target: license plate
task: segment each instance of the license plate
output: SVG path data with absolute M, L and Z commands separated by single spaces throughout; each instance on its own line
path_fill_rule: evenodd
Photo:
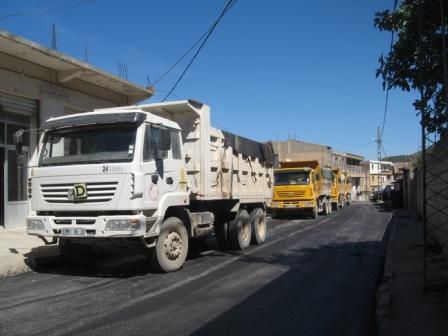
M 83 228 L 62 228 L 61 231 L 61 235 L 66 236 L 84 236 L 85 234 L 85 229 Z
M 298 206 L 294 204 L 286 204 L 285 207 L 288 208 L 295 208 Z

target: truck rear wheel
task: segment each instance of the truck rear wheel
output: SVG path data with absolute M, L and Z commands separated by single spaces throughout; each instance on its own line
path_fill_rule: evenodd
M 328 216 L 330 212 L 328 205 L 327 201 L 326 203 L 325 201 L 323 204 L 323 212 L 325 216 Z
M 250 218 L 249 214 L 246 209 L 241 209 L 238 213 L 234 220 L 230 221 L 229 226 L 228 239 L 229 247 L 233 249 L 239 250 L 243 250 L 249 247 L 251 239 L 252 234 L 252 230 Z
M 341 209 L 344 208 L 345 202 L 345 200 L 343 196 L 339 196 L 339 206 Z
M 216 238 L 219 249 L 224 250 L 228 248 L 228 222 L 220 222 L 215 225 L 215 238 Z
M 251 240 L 253 244 L 255 244 L 259 245 L 265 242 L 267 228 L 266 225 L 266 213 L 260 208 L 256 208 L 251 212 L 250 216 L 252 233 L 252 238 Z
M 189 243 L 187 230 L 181 220 L 176 217 L 169 217 L 163 222 L 160 234 L 157 240 L 155 248 L 153 252 L 152 259 L 153 266 L 159 271 L 168 272 L 179 270 L 185 262 L 187 256 Z

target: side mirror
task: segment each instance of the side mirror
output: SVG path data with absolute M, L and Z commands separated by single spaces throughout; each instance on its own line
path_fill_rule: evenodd
M 163 151 L 167 151 L 170 150 L 171 146 L 171 135 L 169 130 L 163 129 L 162 129 L 160 134 L 159 149 L 159 150 Z
M 24 130 L 17 130 L 13 135 L 13 139 L 15 147 L 16 152 L 18 157 L 21 156 L 23 156 L 23 136 Z

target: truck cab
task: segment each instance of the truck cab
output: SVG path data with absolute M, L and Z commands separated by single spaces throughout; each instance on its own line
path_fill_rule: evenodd
M 330 205 L 330 186 L 331 182 L 323 172 L 317 161 L 287 161 L 285 162 L 280 162 L 280 168 L 274 170 L 274 190 L 272 204 L 271 208 L 274 215 L 278 215 L 289 212 L 306 213 L 317 219 L 319 212 L 323 211 L 325 215 L 331 212 Z

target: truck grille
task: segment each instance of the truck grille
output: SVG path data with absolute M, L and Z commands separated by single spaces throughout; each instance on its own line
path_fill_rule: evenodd
M 279 198 L 299 198 L 304 196 L 305 194 L 305 190 L 301 190 L 297 191 L 277 191 L 277 194 Z
M 85 183 L 87 190 L 87 198 L 75 201 L 68 199 L 68 191 L 77 183 L 68 183 L 46 184 L 41 184 L 40 189 L 44 200 L 48 203 L 103 203 L 112 200 L 116 191 L 118 183 L 117 181 L 111 181 L 107 182 L 95 182 Z
M 95 218 L 89 219 L 91 218 L 85 219 L 77 218 L 75 219 L 69 218 L 66 218 L 62 219 L 55 219 L 53 220 L 55 224 L 60 225 L 70 225 L 74 224 L 79 225 L 91 225 L 95 224 L 96 219 Z

